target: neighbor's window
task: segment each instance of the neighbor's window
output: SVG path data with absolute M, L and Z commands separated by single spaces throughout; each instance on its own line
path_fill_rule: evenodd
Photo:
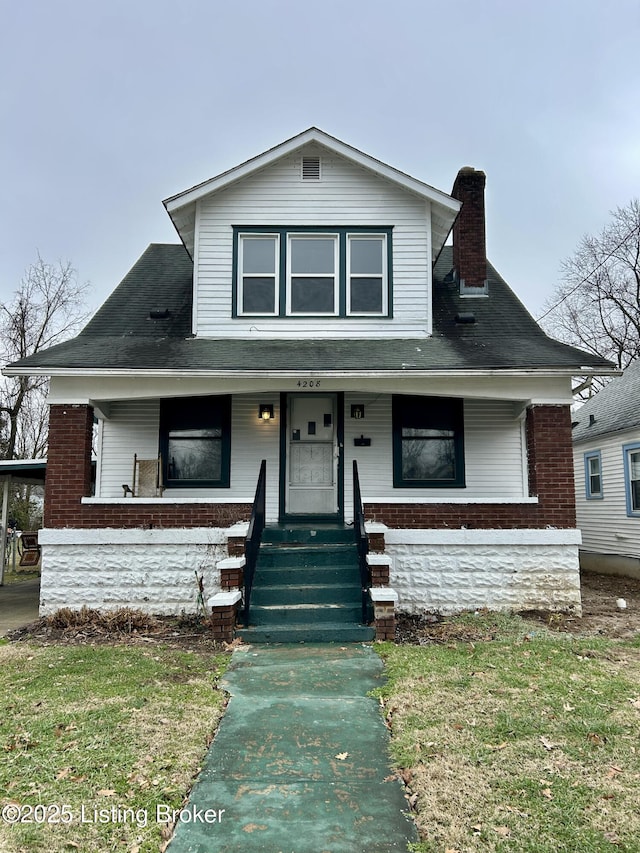
M 287 228 L 264 228 L 250 226 L 234 228 L 234 316 L 289 316 L 390 317 L 392 313 L 392 275 L 391 228 L 345 227 L 327 229 L 311 227 Z
M 205 397 L 181 398 L 161 401 L 160 443 L 164 472 L 165 487 L 228 487 L 230 478 L 230 396 L 209 396 Z
M 601 461 L 601 454 L 599 450 L 589 452 L 584 454 L 585 474 L 585 489 L 586 499 L 602 499 L 603 495 Z
M 634 444 L 623 445 L 623 450 L 625 469 L 625 479 L 627 510 L 627 516 L 640 516 L 640 443 L 632 443 Z
M 395 487 L 465 487 L 464 465 L 463 400 L 434 397 L 406 396 L 393 396 L 393 466 Z

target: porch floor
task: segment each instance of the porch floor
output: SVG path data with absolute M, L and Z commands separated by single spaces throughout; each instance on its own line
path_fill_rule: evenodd
M 392 775 L 388 757 L 388 733 L 383 723 L 377 701 L 366 694 L 380 684 L 383 663 L 370 646 L 325 644 L 256 646 L 236 649 L 222 686 L 231 693 L 231 699 L 185 809 L 188 816 L 195 809 L 225 809 L 218 822 L 179 821 L 168 853 L 234 853 L 256 851 L 291 853 L 336 853 L 406 851 L 408 843 L 418 841 L 414 823 L 404 814 L 407 804 L 401 783 Z

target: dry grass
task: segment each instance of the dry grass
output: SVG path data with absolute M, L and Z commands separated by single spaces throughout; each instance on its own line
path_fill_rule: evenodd
M 129 643 L 124 644 L 31 646 L 22 644 L 0 645 L 0 743 L 4 757 L 0 765 L 0 805 L 37 806 L 67 805 L 74 819 L 68 824 L 40 822 L 13 825 L 0 821 L 0 852 L 8 853 L 59 853 L 63 851 L 120 850 L 138 853 L 159 853 L 172 829 L 154 821 L 157 803 L 179 810 L 192 784 L 225 705 L 225 695 L 217 689 L 217 681 L 227 665 L 228 656 L 203 652 L 187 652 L 154 644 L 151 649 Z M 81 821 L 82 807 L 90 817 L 95 809 L 121 808 L 149 816 L 145 826 L 130 820 L 126 823 Z
M 425 853 L 496 851 L 500 853 L 603 853 L 640 851 L 640 650 L 637 644 L 598 640 L 577 640 L 540 631 L 529 637 L 512 629 L 507 640 L 414 647 L 382 646 L 390 679 L 382 694 L 391 731 L 393 755 L 416 799 L 416 818 L 422 841 L 416 849 Z

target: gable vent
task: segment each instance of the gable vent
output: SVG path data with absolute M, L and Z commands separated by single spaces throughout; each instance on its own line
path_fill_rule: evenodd
M 320 181 L 320 157 L 302 157 L 302 180 L 307 181 Z

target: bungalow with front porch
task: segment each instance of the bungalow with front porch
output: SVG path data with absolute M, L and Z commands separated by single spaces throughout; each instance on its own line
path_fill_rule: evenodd
M 610 371 L 608 362 L 548 338 L 485 257 L 484 173 L 466 167 L 459 172 L 450 195 L 405 174 L 314 128 L 164 202 L 182 243 L 150 246 L 78 337 L 7 367 L 6 373 L 51 376 L 48 469 L 42 551 L 41 613 L 84 605 L 101 608 L 129 606 L 166 614 L 195 610 L 199 578 L 207 595 L 235 605 L 247 569 L 244 542 L 256 495 L 263 495 L 265 532 L 259 554 L 272 545 L 277 531 L 289 546 L 290 574 L 271 578 L 282 600 L 258 598 L 268 576 L 255 575 L 252 625 L 287 607 L 291 623 L 331 619 L 343 605 L 310 589 L 318 567 L 304 575 L 301 543 L 322 542 L 327 564 L 340 573 L 341 560 L 327 531 L 335 527 L 366 531 L 368 556 L 362 587 L 374 586 L 373 598 L 408 612 L 546 608 L 580 611 L 577 529 L 575 519 L 570 410 L 572 376 Z M 96 479 L 91 483 L 91 461 L 95 422 Z M 263 459 L 265 474 L 255 492 Z M 151 465 L 151 491 L 144 486 Z

